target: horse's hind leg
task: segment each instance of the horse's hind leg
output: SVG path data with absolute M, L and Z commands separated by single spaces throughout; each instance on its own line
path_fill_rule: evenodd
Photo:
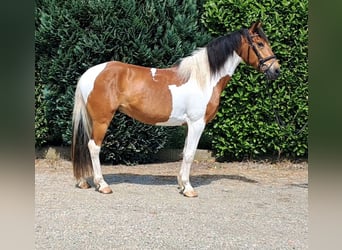
M 86 178 L 82 177 L 78 180 L 78 181 L 76 185 L 76 187 L 83 189 L 87 189 L 91 187 L 87 181 Z
M 112 190 L 104 179 L 102 174 L 99 156 L 100 152 L 101 145 L 107 129 L 109 125 L 111 119 L 110 119 L 105 122 L 101 122 L 101 123 L 94 121 L 93 124 L 93 136 L 91 140 L 89 141 L 88 146 L 90 152 L 93 169 L 94 177 L 94 183 L 96 187 L 96 190 L 100 192 L 101 193 L 107 194 L 112 193 Z

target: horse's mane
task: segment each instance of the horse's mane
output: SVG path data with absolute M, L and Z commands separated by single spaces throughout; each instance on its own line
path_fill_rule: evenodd
M 209 82 L 211 77 L 218 73 L 224 65 L 228 58 L 236 50 L 241 46 L 241 40 L 242 30 L 236 31 L 225 36 L 219 37 L 215 39 L 209 43 L 204 47 L 196 50 L 189 56 L 184 58 L 179 62 L 178 69 L 178 74 L 182 79 L 187 80 L 191 78 L 195 80 L 202 86 Z

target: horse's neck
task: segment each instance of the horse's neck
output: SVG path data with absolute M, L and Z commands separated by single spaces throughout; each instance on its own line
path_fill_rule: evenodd
M 242 58 L 234 51 L 232 55 L 228 57 L 225 63 L 217 73 L 213 76 L 212 77 L 211 83 L 215 86 L 221 79 L 226 77 L 227 76 L 232 77 L 233 74 L 238 65 L 242 62 Z

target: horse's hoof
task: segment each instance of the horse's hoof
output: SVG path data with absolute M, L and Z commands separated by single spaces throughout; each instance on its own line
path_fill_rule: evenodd
M 112 189 L 108 186 L 105 187 L 96 189 L 98 190 L 97 191 L 103 194 L 109 194 L 113 193 Z
M 81 189 L 87 189 L 91 187 L 88 182 L 84 181 L 85 182 L 81 182 L 77 184 L 76 183 L 76 187 L 80 188 Z
M 198 193 L 196 191 L 192 190 L 184 192 L 183 191 L 183 195 L 186 197 L 193 198 L 198 196 Z

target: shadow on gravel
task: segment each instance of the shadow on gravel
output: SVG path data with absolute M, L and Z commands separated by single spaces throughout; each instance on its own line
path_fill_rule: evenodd
M 176 176 L 152 175 L 144 175 L 128 173 L 121 173 L 117 174 L 109 174 L 103 175 L 108 184 L 132 183 L 142 185 L 177 185 L 177 180 Z M 236 180 L 249 183 L 258 183 L 257 181 L 238 175 L 209 175 L 206 174 L 202 175 L 198 175 L 190 176 L 190 180 L 193 186 L 196 187 L 210 184 L 212 182 L 217 180 L 224 179 Z
M 304 188 L 308 188 L 308 183 L 303 183 L 299 184 L 290 184 L 290 186 Z

